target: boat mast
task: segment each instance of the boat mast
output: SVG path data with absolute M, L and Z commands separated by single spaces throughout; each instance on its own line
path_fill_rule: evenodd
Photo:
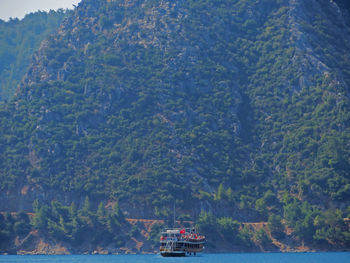
M 175 210 L 175 202 L 174 200 L 173 211 L 173 225 L 174 229 L 175 227 L 176 220 L 175 222 L 176 219 Z

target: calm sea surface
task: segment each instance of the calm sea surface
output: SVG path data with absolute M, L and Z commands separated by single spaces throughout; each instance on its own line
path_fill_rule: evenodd
M 79 255 L 57 256 L 0 256 L 0 262 L 3 263 L 60 263 L 123 263 L 127 262 L 140 263 L 154 263 L 163 262 L 170 263 L 174 262 L 179 263 L 188 263 L 192 262 L 197 263 L 350 263 L 350 253 L 254 253 L 248 254 L 240 253 L 238 254 L 204 254 L 195 257 L 175 258 L 163 258 L 159 255 Z

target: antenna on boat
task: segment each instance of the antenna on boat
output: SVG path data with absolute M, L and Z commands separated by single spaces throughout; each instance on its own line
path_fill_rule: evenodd
M 173 212 L 173 227 L 175 228 L 176 221 L 175 208 L 175 201 L 174 199 Z

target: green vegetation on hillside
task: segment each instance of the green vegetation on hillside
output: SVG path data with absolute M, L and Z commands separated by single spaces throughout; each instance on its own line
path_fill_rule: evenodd
M 15 19 L 11 19 L 7 22 L 0 20 L 0 102 L 11 99 L 27 70 L 30 63 L 30 59 L 33 54 L 39 47 L 41 41 L 56 30 L 64 17 L 65 17 L 68 11 L 61 10 L 56 11 L 44 12 L 39 12 L 28 14 L 21 20 Z
M 24 236 L 22 235 L 27 235 L 31 229 L 30 219 L 26 213 L 20 213 L 15 216 L 14 216 L 9 213 L 4 213 L 6 214 L 0 214 L 0 247 L 2 250 L 9 245 L 11 239 L 15 236 L 19 235 Z
M 7 251 L 15 251 L 10 246 L 17 237 L 26 240 L 30 231 L 36 230 L 40 236 L 48 240 L 52 240 L 69 244 L 74 248 L 81 248 L 89 244 L 95 246 L 106 246 L 112 244 L 116 247 L 122 247 L 131 236 L 128 231 L 131 227 L 125 220 L 123 215 L 116 202 L 108 211 L 101 202 L 97 210 L 92 209 L 88 198 L 86 198 L 82 209 L 77 209 L 74 203 L 66 207 L 59 202 L 53 201 L 48 205 L 42 205 L 36 200 L 33 204 L 33 208 L 35 212 L 33 216 L 23 213 L 12 215 L 8 213 L 0 214 L 0 248 L 2 252 Z
M 312 245 L 346 249 L 349 245 L 349 226 L 344 223 L 350 203 L 350 103 L 348 95 L 350 85 L 349 58 L 350 29 L 341 23 L 333 6 L 325 0 L 311 8 L 299 0 L 294 5 L 282 0 L 268 1 L 239 0 L 183 1 L 151 1 L 126 4 L 122 1 L 87 0 L 82 2 L 62 26 L 62 31 L 49 37 L 44 48 L 39 50 L 17 97 L 0 108 L 0 188 L 2 192 L 18 193 L 25 187 L 32 199 L 38 191 L 59 193 L 64 201 L 62 205 L 51 203 L 52 208 L 67 210 L 75 198 L 89 196 L 96 206 L 101 201 L 117 201 L 123 211 L 132 217 L 155 218 L 169 220 L 173 215 L 172 208 L 176 206 L 178 217 L 194 220 L 205 233 L 212 231 L 231 244 L 242 243 L 249 247 L 252 241 L 261 245 L 271 244 L 266 228 L 253 233 L 238 222 L 269 221 L 269 230 L 274 238 L 284 238 L 284 227 L 290 227 L 293 237 Z M 74 239 L 73 230 L 63 228 L 74 223 L 72 218 L 57 215 L 52 215 L 53 225 L 45 228 L 50 233 Z M 39 200 L 47 205 L 54 200 Z M 10 209 L 5 202 L 0 209 Z
M 63 206 L 60 202 L 54 201 L 49 205 L 40 205 L 36 200 L 34 203 L 34 207 L 35 215 L 32 221 L 32 227 L 40 231 L 42 235 L 50 237 L 56 240 L 68 242 L 75 246 L 81 246 L 87 240 L 92 244 L 96 244 L 107 245 L 114 242 L 118 247 L 124 245 L 124 240 L 123 236 L 125 231 L 121 231 L 125 221 L 123 215 L 119 209 L 117 202 L 110 211 L 106 210 L 101 202 L 98 207 L 97 211 L 93 211 L 90 206 L 90 201 L 86 197 L 83 207 L 78 210 L 73 202 L 70 206 Z
M 280 215 L 271 214 L 267 225 L 270 235 L 275 239 L 283 243 L 288 238 L 286 228 L 289 227 L 292 231 L 292 239 L 318 249 L 330 248 L 345 249 L 350 245 L 350 238 L 349 227 L 343 219 L 344 215 L 340 210 L 333 210 L 321 211 L 316 207 L 312 207 L 305 202 L 301 204 L 295 199 L 292 203 L 287 204 L 284 208 L 284 220 L 282 221 Z M 253 249 L 258 245 L 271 249 L 272 241 L 264 228 L 252 229 L 243 226 L 241 222 L 236 221 L 229 217 L 217 217 L 210 213 L 201 212 L 197 224 L 197 226 L 202 233 L 208 237 L 208 246 L 220 249 L 216 242 L 224 242 L 233 246 L 240 247 L 246 250 Z

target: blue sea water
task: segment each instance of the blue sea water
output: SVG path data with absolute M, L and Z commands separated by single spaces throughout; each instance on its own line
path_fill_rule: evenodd
M 20 256 L 4 255 L 0 256 L 0 263 L 81 263 L 124 263 L 128 262 L 137 263 L 174 263 L 234 263 L 350 263 L 350 253 L 343 252 L 345 253 L 252 253 L 222 254 L 202 254 L 195 257 L 173 258 L 164 258 L 159 255 L 78 255 L 56 256 L 48 256 L 44 255 L 32 256 Z

